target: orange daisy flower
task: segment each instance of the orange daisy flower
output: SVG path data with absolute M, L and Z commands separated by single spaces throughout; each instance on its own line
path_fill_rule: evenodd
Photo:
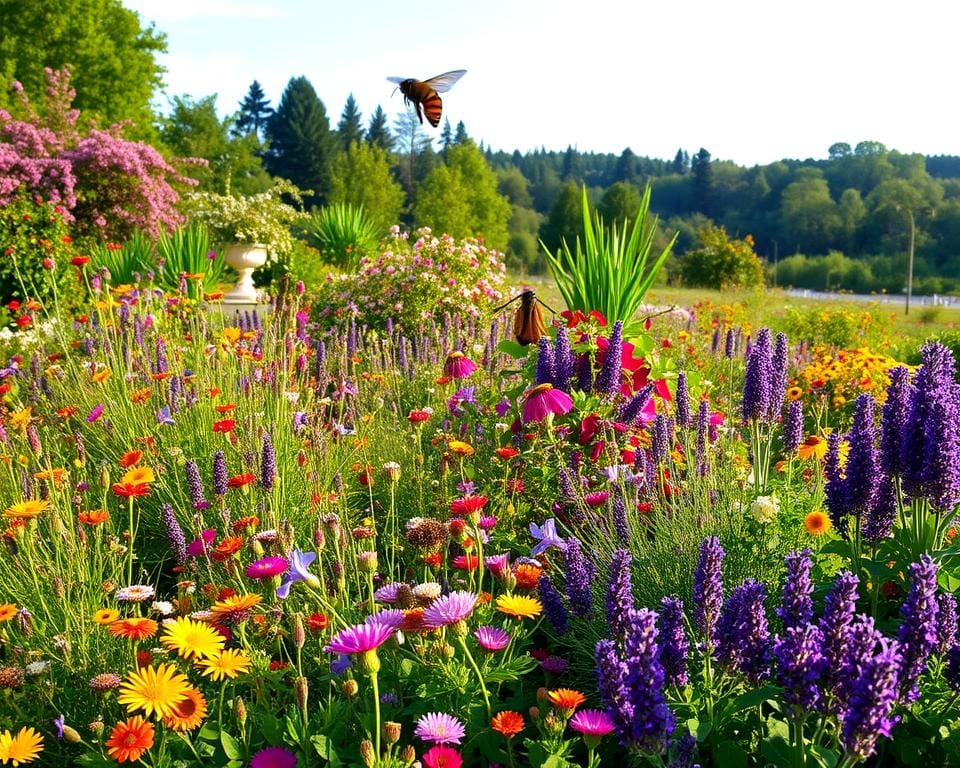
M 0 604 L 0 623 L 2 623 L 11 620 L 18 612 L 17 605 L 10 603 Z
M 247 528 L 254 528 L 260 524 L 260 518 L 254 515 L 252 516 L 247 516 L 236 520 L 230 525 L 235 532 L 240 532 Z
M 236 408 L 236 404 L 221 404 L 214 407 L 217 413 L 221 413 L 221 414 L 229 412 Z
M 578 691 L 570 689 L 562 688 L 547 692 L 547 698 L 556 708 L 560 710 L 567 716 L 571 716 L 578 706 L 582 704 L 586 701 L 586 697 Z
M 104 523 L 109 519 L 109 514 L 106 510 L 99 510 L 83 511 L 78 513 L 78 522 L 92 526 Z
M 200 726 L 207 714 L 207 701 L 201 692 L 194 688 L 189 688 L 186 692 L 186 698 L 182 701 L 173 705 L 173 712 L 163 718 L 164 725 L 175 731 L 184 732 L 192 730 Z
M 212 618 L 216 622 L 226 624 L 237 624 L 249 618 L 252 610 L 262 602 L 262 598 L 259 594 L 233 595 L 217 601 L 211 607 Z
M 153 725 L 141 716 L 137 715 L 124 722 L 120 722 L 112 729 L 111 736 L 105 743 L 108 748 L 108 754 L 119 763 L 138 761 L 144 752 L 153 747 L 155 732 Z
M 246 473 L 228 478 L 228 488 L 240 488 L 251 483 L 255 480 L 255 475 L 252 473 Z
M 111 487 L 115 495 L 125 498 L 136 497 L 149 495 L 150 491 L 150 486 L 145 484 L 116 483 Z
M 119 459 L 119 465 L 123 468 L 129 468 L 134 466 L 139 463 L 143 456 L 143 452 L 138 450 L 126 451 Z
M 135 404 L 142 404 L 150 398 L 152 394 L 152 390 L 149 386 L 135 391 L 129 396 L 130 401 Z
M 828 448 L 827 440 L 815 435 L 810 435 L 797 447 L 797 453 L 800 459 L 804 460 L 815 458 L 822 461 L 824 458 Z
M 134 466 L 127 471 L 121 478 L 121 483 L 135 485 L 148 484 L 154 482 L 156 478 L 153 470 L 149 467 Z
M 141 617 L 132 617 L 114 621 L 108 625 L 108 629 L 112 635 L 126 639 L 137 640 L 146 639 L 154 636 L 158 630 L 158 623 L 152 619 Z
M 105 625 L 109 625 L 117 621 L 120 617 L 119 611 L 114 609 L 100 609 L 93 616 L 93 621 L 98 624 Z
M 219 562 L 224 562 L 238 552 L 244 544 L 244 537 L 227 537 L 220 542 L 217 547 L 212 550 L 211 555 L 213 559 Z
M 509 710 L 500 712 L 493 716 L 491 723 L 492 729 L 502 735 L 509 740 L 523 731 L 524 727 L 524 720 L 522 715 L 518 712 Z

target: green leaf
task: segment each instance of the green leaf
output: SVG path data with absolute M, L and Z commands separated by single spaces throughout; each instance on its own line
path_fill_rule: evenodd
M 311 737 L 310 740 L 316 750 L 317 754 L 329 762 L 331 766 L 338 766 L 343 765 L 329 738 L 322 734 L 318 734 Z
M 528 347 L 522 345 L 511 339 L 503 339 L 498 343 L 497 348 L 498 351 L 509 356 L 514 359 L 525 358 L 529 351 Z
M 233 760 L 244 760 L 244 752 L 242 744 L 236 738 L 226 731 L 220 731 L 220 743 L 227 757 Z
M 718 744 L 715 751 L 717 765 L 724 766 L 724 768 L 745 768 L 748 764 L 748 755 L 739 745 L 732 741 L 725 741 Z
M 764 686 L 759 688 L 748 691 L 738 696 L 731 701 L 724 712 L 724 716 L 730 716 L 751 708 L 759 706 L 768 700 L 776 697 L 780 690 L 777 686 Z
M 808 746 L 808 754 L 814 756 L 823 768 L 835 768 L 839 761 L 840 753 L 824 746 L 814 744 Z

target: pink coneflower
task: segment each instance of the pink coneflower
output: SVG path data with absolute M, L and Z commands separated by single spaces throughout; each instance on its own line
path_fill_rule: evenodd
M 437 628 L 458 623 L 467 618 L 472 612 L 478 598 L 476 594 L 462 590 L 452 592 L 437 599 L 425 610 L 423 618 L 424 626 L 431 628 Z
M 505 649 L 510 643 L 510 636 L 503 628 L 492 626 L 482 626 L 473 631 L 478 644 L 483 650 L 490 652 L 496 652 Z
M 86 419 L 89 423 L 93 423 L 99 419 L 102 414 L 104 410 L 104 404 L 100 403 L 93 407 L 93 408 L 87 415 Z
M 425 768 L 461 768 L 463 764 L 462 756 L 453 748 L 440 745 L 436 745 L 426 752 L 422 757 L 422 762 Z
M 376 649 L 394 634 L 396 628 L 377 622 L 372 622 L 353 626 L 343 630 L 333 637 L 328 645 L 323 648 L 326 652 L 348 654 L 363 653 Z
M 537 422 L 546 419 L 549 414 L 562 415 L 572 411 L 573 403 L 571 396 L 561 390 L 553 388 L 551 384 L 544 383 L 534 387 L 525 394 L 522 416 L 522 421 L 526 423 Z
M 437 744 L 458 744 L 465 735 L 465 728 L 459 720 L 451 715 L 444 713 L 429 713 L 422 716 L 417 722 L 414 735 L 425 741 Z
M 615 726 L 613 720 L 607 712 L 593 709 L 583 709 L 575 713 L 568 723 L 571 729 L 585 735 L 598 737 L 606 735 L 613 731 Z
M 260 580 L 274 577 L 284 573 L 288 570 L 289 564 L 286 558 L 278 556 L 268 556 L 254 562 L 247 566 L 245 572 L 248 577 L 255 580 Z
M 250 768 L 296 768 L 297 764 L 297 758 L 293 753 L 282 747 L 270 747 L 258 751 L 252 758 L 250 764 Z
M 485 531 L 490 531 L 496 526 L 497 520 L 495 516 L 482 516 L 478 524 L 479 528 Z
M 463 352 L 456 351 L 449 354 L 444 364 L 443 372 L 444 376 L 454 379 L 464 379 L 468 377 L 477 370 L 477 365 L 469 358 L 465 356 Z
M 188 555 L 195 557 L 203 556 L 208 550 L 209 546 L 213 543 L 216 538 L 216 529 L 204 529 L 201 533 L 200 538 L 193 541 L 188 545 L 187 550 Z
M 584 496 L 584 500 L 587 505 L 592 508 L 597 508 L 603 506 L 608 500 L 610 495 L 609 491 L 604 490 L 601 491 L 589 493 Z

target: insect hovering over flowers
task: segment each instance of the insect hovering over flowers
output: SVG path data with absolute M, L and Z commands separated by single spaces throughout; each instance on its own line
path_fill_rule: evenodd
M 517 310 L 514 320 L 514 334 L 517 341 L 522 345 L 536 344 L 542 336 L 546 335 L 546 325 L 538 304 L 542 305 L 550 311 L 556 314 L 552 309 L 538 298 L 532 290 L 526 288 L 520 295 L 493 310 L 496 313 L 519 299 L 521 303 Z
M 453 70 L 423 81 L 411 78 L 387 77 L 388 81 L 395 83 L 403 95 L 405 104 L 413 103 L 419 120 L 422 125 L 424 115 L 432 127 L 437 127 L 440 121 L 442 109 L 442 100 L 438 94 L 446 92 L 465 74 L 467 70 Z

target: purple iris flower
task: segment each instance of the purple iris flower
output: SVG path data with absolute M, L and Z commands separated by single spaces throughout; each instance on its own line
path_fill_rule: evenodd
M 299 581 L 304 581 L 309 585 L 317 588 L 320 584 L 319 578 L 308 570 L 309 565 L 317 558 L 316 552 L 303 552 L 294 548 L 288 555 L 289 570 L 284 575 L 283 581 L 276 591 L 277 596 L 281 599 L 287 599 L 292 584 Z
M 529 526 L 529 530 L 531 534 L 538 542 L 531 551 L 532 556 L 537 556 L 553 546 L 563 549 L 564 541 L 557 533 L 555 520 L 551 518 L 545 521 L 542 527 L 535 523 L 531 522 Z

